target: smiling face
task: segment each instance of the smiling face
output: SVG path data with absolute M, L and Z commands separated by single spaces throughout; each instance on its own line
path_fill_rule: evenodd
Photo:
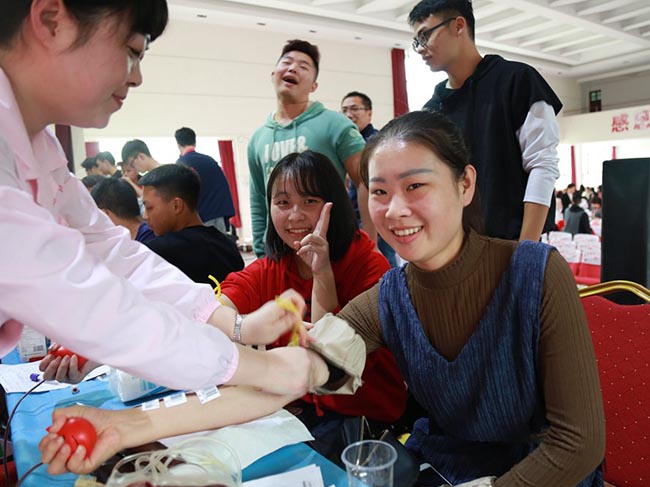
M 316 81 L 317 70 L 312 60 L 306 53 L 298 51 L 291 51 L 283 55 L 278 62 L 272 74 L 272 82 L 278 97 L 299 101 L 308 99 L 310 93 L 314 92 L 318 85 Z
M 272 191 L 270 213 L 273 225 L 278 235 L 287 246 L 294 248 L 294 243 L 301 240 L 310 233 L 312 233 L 319 219 L 321 211 L 325 202 L 321 197 L 300 194 L 290 178 L 280 176 L 274 184 Z
M 57 122 L 86 127 L 106 127 L 111 115 L 121 108 L 130 88 L 138 86 L 142 83 L 140 63 L 147 44 L 145 36 L 140 34 L 128 34 L 128 24 L 124 19 L 113 16 L 103 19 L 88 40 L 79 47 L 71 46 L 79 32 L 73 19 L 62 19 L 61 26 L 69 31 L 69 46 L 60 46 L 52 62 L 57 65 L 48 83 L 51 90 L 57 93 L 58 99 L 54 99 L 50 108 L 56 113 Z
M 462 223 L 463 210 L 473 199 L 475 183 L 475 172 L 473 166 L 467 166 L 463 177 L 459 182 L 447 164 L 443 163 L 433 151 L 418 143 L 394 139 L 390 139 L 377 147 L 368 163 L 369 189 L 369 209 L 372 221 L 383 238 L 402 258 L 425 270 L 437 270 L 450 263 L 461 250 L 464 233 Z

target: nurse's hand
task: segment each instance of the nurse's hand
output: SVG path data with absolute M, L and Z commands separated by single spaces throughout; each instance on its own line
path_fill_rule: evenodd
M 266 351 L 270 360 L 268 370 L 271 378 L 263 388 L 267 392 L 283 395 L 293 395 L 297 398 L 325 384 L 329 378 L 329 370 L 323 358 L 315 352 L 301 347 L 280 347 Z
M 292 288 L 280 294 L 280 301 L 290 302 L 296 311 L 292 311 L 286 306 L 281 305 L 277 300 L 267 302 L 257 310 L 245 316 L 241 326 L 241 342 L 248 345 L 264 345 L 272 343 L 289 331 L 293 329 L 297 322 L 302 322 L 301 318 L 305 311 L 305 302 L 302 296 Z M 304 327 L 299 327 L 301 345 L 308 346 L 310 339 Z
M 77 355 L 58 357 L 52 353 L 60 346 L 55 343 L 50 349 L 49 353 L 40 361 L 39 368 L 43 373 L 43 380 L 56 380 L 60 382 L 74 384 L 81 382 L 86 375 L 100 365 L 99 363 L 89 360 L 80 368 Z

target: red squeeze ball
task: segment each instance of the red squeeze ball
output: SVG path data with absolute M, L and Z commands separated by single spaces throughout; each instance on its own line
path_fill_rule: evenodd
M 83 367 L 87 361 L 87 359 L 76 353 L 62 346 L 50 353 L 58 357 L 62 358 L 68 356 L 77 355 L 78 361 L 78 366 L 80 370 Z
M 77 417 L 68 418 L 57 434 L 63 437 L 65 442 L 71 449 L 71 455 L 76 450 L 77 446 L 82 445 L 86 448 L 86 458 L 89 457 L 96 443 L 97 438 L 97 434 L 95 429 L 91 422 L 83 418 Z

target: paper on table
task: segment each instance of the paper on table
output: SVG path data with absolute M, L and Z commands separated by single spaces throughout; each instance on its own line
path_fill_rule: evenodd
M 322 475 L 319 467 L 315 465 L 309 465 L 305 467 L 291 471 L 242 483 L 244 487 L 324 487 Z
M 178 442 L 192 437 L 205 435 L 227 444 L 237 453 L 242 469 L 251 464 L 258 459 L 284 446 L 312 440 L 314 439 L 302 422 L 295 418 L 296 417 L 282 408 L 281 410 L 271 415 L 249 422 L 204 432 L 167 438 L 160 440 L 165 446 L 170 446 Z
M 27 362 L 29 363 L 10 365 L 4 364 L 0 364 L 0 383 L 4 388 L 7 393 L 26 392 L 38 383 L 30 379 L 30 374 L 37 374 L 42 375 L 39 369 L 39 362 Z M 37 388 L 34 393 L 60 389 L 74 386 L 71 384 L 61 383 L 57 381 L 47 381 Z M 84 379 L 84 381 L 93 379 L 109 372 L 109 366 L 100 366 L 89 373 Z

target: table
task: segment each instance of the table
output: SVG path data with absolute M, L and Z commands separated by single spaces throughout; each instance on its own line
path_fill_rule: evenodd
M 124 404 L 110 392 L 106 379 L 99 378 L 91 381 L 84 382 L 78 385 L 79 393 L 73 394 L 70 388 L 31 394 L 21 403 L 12 420 L 11 431 L 15 463 L 19 477 L 41 459 L 37 448 L 38 442 L 46 433 L 45 428 L 51 424 L 51 414 L 54 408 L 69 406 L 77 403 L 108 409 L 125 409 Z M 286 446 L 262 458 L 243 470 L 243 480 L 247 481 L 300 468 L 312 464 L 318 465 L 321 469 L 325 486 L 347 487 L 347 477 L 344 471 L 304 444 Z M 46 467 L 40 467 L 27 478 L 23 485 L 27 487 L 58 486 L 72 486 L 77 478 L 74 474 L 51 476 L 46 473 Z M 9 413 L 23 394 L 18 393 L 5 395 Z M 11 363 L 11 358 L 5 358 L 2 363 Z

